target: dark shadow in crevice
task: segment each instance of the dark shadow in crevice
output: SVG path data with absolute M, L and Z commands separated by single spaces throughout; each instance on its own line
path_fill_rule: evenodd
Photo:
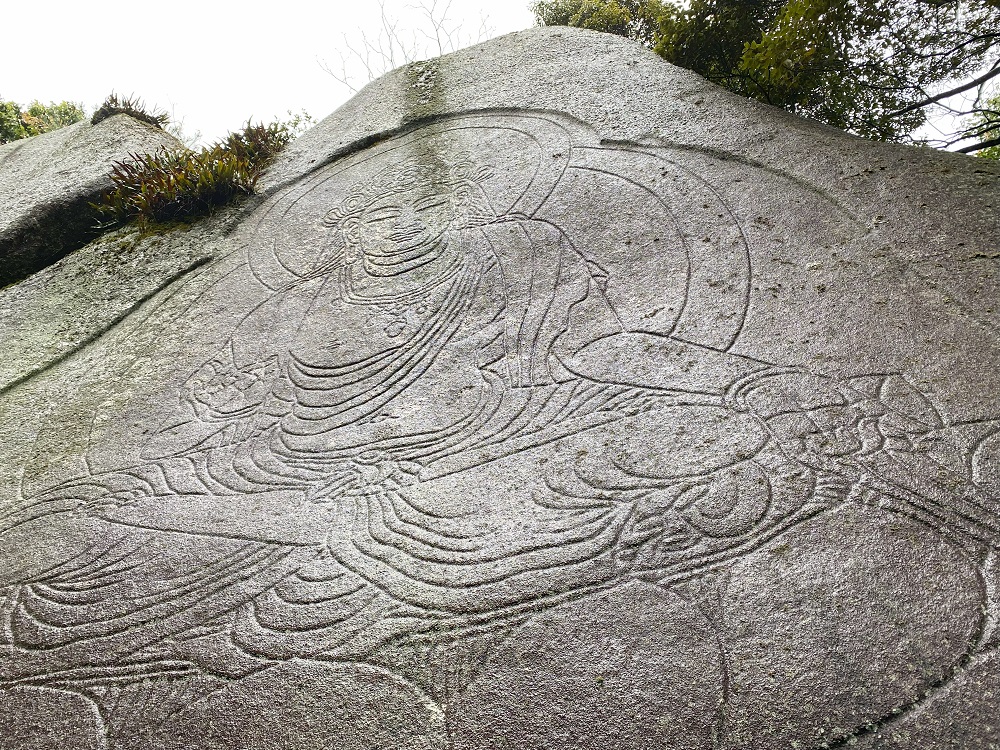
M 98 214 L 92 204 L 100 199 L 103 190 L 87 194 L 70 196 L 50 201 L 33 209 L 0 232 L 0 288 L 16 283 L 49 266 L 92 241 L 112 227 L 100 226 Z

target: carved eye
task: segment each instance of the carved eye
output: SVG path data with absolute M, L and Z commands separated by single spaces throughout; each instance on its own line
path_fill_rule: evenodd
M 373 224 L 391 221 L 396 219 L 401 215 L 402 211 L 399 207 L 383 207 L 375 210 L 366 214 L 363 221 L 367 224 Z
M 419 200 L 414 203 L 414 209 L 419 213 L 434 211 L 445 207 L 449 204 L 447 200 L 438 196 Z

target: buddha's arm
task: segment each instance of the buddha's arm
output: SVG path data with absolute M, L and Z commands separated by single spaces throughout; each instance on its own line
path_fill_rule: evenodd
M 642 332 L 620 332 L 597 339 L 579 348 L 556 347 L 554 354 L 565 368 L 576 375 L 602 382 L 611 382 L 683 392 L 725 394 L 733 384 L 755 373 L 773 369 L 768 363 L 683 341 L 659 334 Z
M 576 375 L 601 382 L 617 383 L 684 392 L 723 394 L 736 381 L 769 368 L 770 364 L 654 333 L 625 331 L 586 260 L 558 228 L 541 221 L 522 220 L 501 223 L 486 230 L 486 236 L 503 270 L 505 303 L 503 347 L 511 382 L 516 386 L 544 385 Z
M 240 426 L 255 417 L 281 378 L 286 354 L 300 321 L 314 301 L 319 281 L 272 296 L 246 317 L 212 359 L 205 363 L 187 379 L 180 389 L 179 410 L 152 437 L 143 449 L 143 458 L 154 459 L 174 456 L 237 439 L 243 434 Z

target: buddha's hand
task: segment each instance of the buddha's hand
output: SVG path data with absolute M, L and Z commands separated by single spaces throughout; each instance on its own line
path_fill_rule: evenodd
M 399 490 L 418 482 L 418 473 L 422 467 L 414 462 L 398 460 L 386 452 L 371 450 L 338 463 L 330 473 L 325 481 L 311 489 L 307 497 L 309 501 L 322 504 L 335 503 L 341 498 L 362 497 L 380 493 L 389 490 Z
M 77 506 L 75 512 L 87 516 L 97 516 L 136 504 L 156 494 L 151 485 L 140 476 L 123 472 L 91 476 L 75 479 L 48 490 L 34 499 L 58 503 L 73 503 Z
M 865 457 L 879 451 L 910 452 L 920 450 L 920 443 L 933 431 L 942 426 L 941 420 L 930 401 L 899 375 L 838 378 L 789 369 L 783 370 L 771 369 L 747 377 L 733 385 L 727 394 L 727 403 L 737 411 L 754 414 L 764 423 L 778 445 L 785 453 L 816 469 L 830 468 L 832 460 L 842 467 L 844 459 Z

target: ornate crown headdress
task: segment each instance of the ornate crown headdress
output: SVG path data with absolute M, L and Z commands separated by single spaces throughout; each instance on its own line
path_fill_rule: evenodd
M 494 175 L 493 168 L 486 166 L 477 166 L 470 158 L 462 158 L 450 164 L 430 163 L 413 158 L 387 167 L 380 171 L 372 178 L 356 184 L 339 205 L 327 213 L 324 220 L 324 226 L 340 228 L 347 219 L 360 217 L 368 207 L 386 196 L 406 191 L 421 185 L 429 185 L 448 193 L 464 187 L 481 189 L 482 183 Z M 483 192 L 470 212 L 484 218 L 495 218 L 496 215 Z

